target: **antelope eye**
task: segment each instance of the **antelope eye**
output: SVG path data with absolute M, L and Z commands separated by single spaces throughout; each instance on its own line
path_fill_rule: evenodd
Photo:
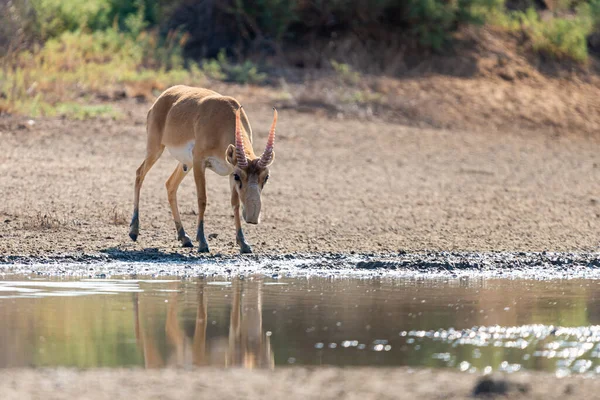
M 264 179 L 264 183 L 266 183 L 269 178 L 269 175 L 267 175 Z
M 234 174 L 234 178 L 236 181 L 240 181 L 240 176 L 238 174 Z

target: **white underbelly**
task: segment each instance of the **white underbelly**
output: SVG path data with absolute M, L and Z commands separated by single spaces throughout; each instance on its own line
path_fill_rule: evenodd
M 195 141 L 191 141 L 183 146 L 177 147 L 167 147 L 170 154 L 181 163 L 183 164 L 186 171 L 192 168 L 193 164 L 193 152 Z M 233 172 L 233 168 L 224 160 L 217 157 L 212 156 L 205 159 L 205 164 L 207 168 L 222 176 L 227 176 Z
M 233 169 L 230 164 L 219 158 L 212 156 L 206 159 L 206 167 L 210 169 L 219 175 L 226 176 L 232 173 Z
M 195 141 L 191 141 L 180 147 L 167 147 L 170 154 L 176 159 L 190 169 L 193 164 L 193 152 Z

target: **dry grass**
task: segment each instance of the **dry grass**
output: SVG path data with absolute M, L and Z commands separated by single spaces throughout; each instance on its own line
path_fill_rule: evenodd
M 128 220 L 126 214 L 116 206 L 114 206 L 110 213 L 110 220 L 113 225 L 118 226 L 123 226 L 128 225 Z
M 157 45 L 157 35 L 145 32 L 135 38 L 115 30 L 110 30 L 103 32 L 88 33 L 80 32 L 75 33 L 67 32 L 59 37 L 48 41 L 41 47 L 8 55 L 0 61 L 0 111 L 35 116 L 45 115 L 49 116 L 62 115 L 81 119 L 102 116 L 114 117 L 115 113 L 111 108 L 94 104 L 95 99 L 88 94 L 111 95 L 118 88 L 125 88 L 127 95 L 149 97 L 171 85 L 180 83 L 201 84 L 204 74 L 197 68 L 183 69 L 183 61 L 175 52 L 163 59 L 154 59 L 150 50 Z
M 68 221 L 64 218 L 62 218 L 53 213 L 50 213 L 38 211 L 31 219 L 25 222 L 26 227 L 30 229 L 48 230 L 53 229 L 59 229 L 64 227 L 68 225 Z

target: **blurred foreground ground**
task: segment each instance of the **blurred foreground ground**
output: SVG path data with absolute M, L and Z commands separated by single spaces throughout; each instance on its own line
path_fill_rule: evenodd
M 524 373 L 494 380 L 493 384 L 480 382 L 477 376 L 457 372 L 421 370 L 369 368 L 344 369 L 336 368 L 307 369 L 290 367 L 272 371 L 235 369 L 231 370 L 213 369 L 181 370 L 91 370 L 85 371 L 63 370 L 9 370 L 0 375 L 0 386 L 5 400 L 28 399 L 45 399 L 50 400 L 71 398 L 95 400 L 107 400 L 116 398 L 141 399 L 194 399 L 208 396 L 212 399 L 375 399 L 417 399 L 421 400 L 487 398 L 518 399 L 594 399 L 600 387 L 600 381 L 580 377 L 557 379 L 553 375 L 531 374 Z
M 480 93 L 482 99 L 504 92 L 501 103 L 507 111 L 501 124 L 470 104 L 479 100 L 471 96 L 463 100 L 449 89 L 453 85 L 466 89 L 478 81 L 451 79 L 437 91 L 435 78 L 399 82 L 401 90 L 434 85 L 434 90 L 422 89 L 422 99 L 447 98 L 455 111 L 450 128 L 442 128 L 417 113 L 401 124 L 389 118 L 347 113 L 283 104 L 280 108 L 275 164 L 263 197 L 262 224 L 245 227 L 247 237 L 257 253 L 334 252 L 383 252 L 436 250 L 503 251 L 597 251 L 600 213 L 598 149 L 600 137 L 594 133 L 597 115 L 579 111 L 593 108 L 592 85 L 558 84 L 540 87 L 510 85 L 503 81 L 484 82 L 491 90 Z M 0 155 L 0 255 L 22 255 L 35 258 L 67 253 L 92 254 L 115 248 L 126 251 L 152 247 L 167 251 L 190 252 L 178 246 L 164 184 L 177 163 L 167 151 L 146 177 L 141 196 L 141 234 L 136 244 L 127 237 L 136 169 L 145 157 L 145 117 L 151 103 L 127 99 L 111 103 L 123 116 L 117 120 L 99 118 L 80 121 L 46 117 L 29 123 L 27 117 L 7 116 L 0 118 L 0 138 L 3 150 Z M 208 202 L 206 228 L 212 253 L 236 253 L 232 214 L 230 210 L 228 180 L 207 171 Z M 256 153 L 261 153 L 272 116 L 271 106 L 282 102 L 268 97 L 269 88 L 225 86 L 217 88 L 221 93 L 235 95 L 244 105 L 253 127 Z M 179 201 L 184 226 L 192 237 L 197 220 L 194 178 L 187 177 L 180 188 Z M 519 116 L 529 113 L 541 120 L 578 121 L 572 128 L 525 123 Z M 449 118 L 447 106 L 430 101 L 417 109 L 441 120 Z M 532 105 L 520 100 L 519 93 L 529 91 Z M 541 106 L 552 101 L 557 105 L 544 110 Z

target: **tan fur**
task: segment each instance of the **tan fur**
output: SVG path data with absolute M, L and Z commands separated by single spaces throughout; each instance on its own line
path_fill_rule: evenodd
M 196 139 L 196 154 L 204 158 L 212 155 L 223 158 L 228 145 L 234 143 L 235 133 L 235 111 L 240 107 L 240 103 L 232 97 L 224 96 L 212 90 L 179 85 L 170 88 L 161 94 L 148 113 L 148 151 L 156 149 L 161 145 L 176 147 L 182 146 L 191 140 Z M 246 151 L 250 159 L 256 158 L 252 149 L 252 131 L 246 115 L 243 108 L 241 114 Z
M 236 99 L 223 95 L 211 90 L 180 85 L 169 88 L 161 94 L 148 112 L 147 121 L 147 143 L 146 158 L 137 170 L 135 186 L 134 209 L 130 232 L 130 237 L 135 241 L 139 233 L 139 221 L 138 214 L 141 185 L 148 171 L 161 156 L 165 148 L 183 155 L 178 158 L 188 156 L 187 147 L 194 140 L 191 165 L 180 162 L 166 184 L 168 197 L 179 239 L 187 247 L 191 246 L 191 241 L 183 229 L 177 204 L 177 188 L 188 172 L 193 169 L 197 188 L 198 202 L 198 237 L 201 251 L 208 251 L 208 246 L 204 238 L 203 225 L 206 202 L 205 169 L 210 168 L 221 175 L 231 175 L 232 203 L 238 240 L 243 252 L 251 252 L 250 247 L 245 243 L 241 229 L 239 208 L 240 204 L 257 204 L 247 222 L 257 223 L 260 210 L 260 190 L 249 191 L 246 195 L 246 187 L 248 182 L 260 181 L 264 186 L 264 179 L 269 174 L 266 168 L 258 170 L 255 162 L 251 163 L 253 170 L 247 171 L 235 166 L 235 159 L 231 150 L 235 141 L 235 113 L 242 106 Z M 245 154 L 249 162 L 257 159 L 252 147 L 252 130 L 246 114 L 242 108 L 240 115 Z M 233 179 L 234 173 L 242 178 L 242 185 L 239 189 Z

